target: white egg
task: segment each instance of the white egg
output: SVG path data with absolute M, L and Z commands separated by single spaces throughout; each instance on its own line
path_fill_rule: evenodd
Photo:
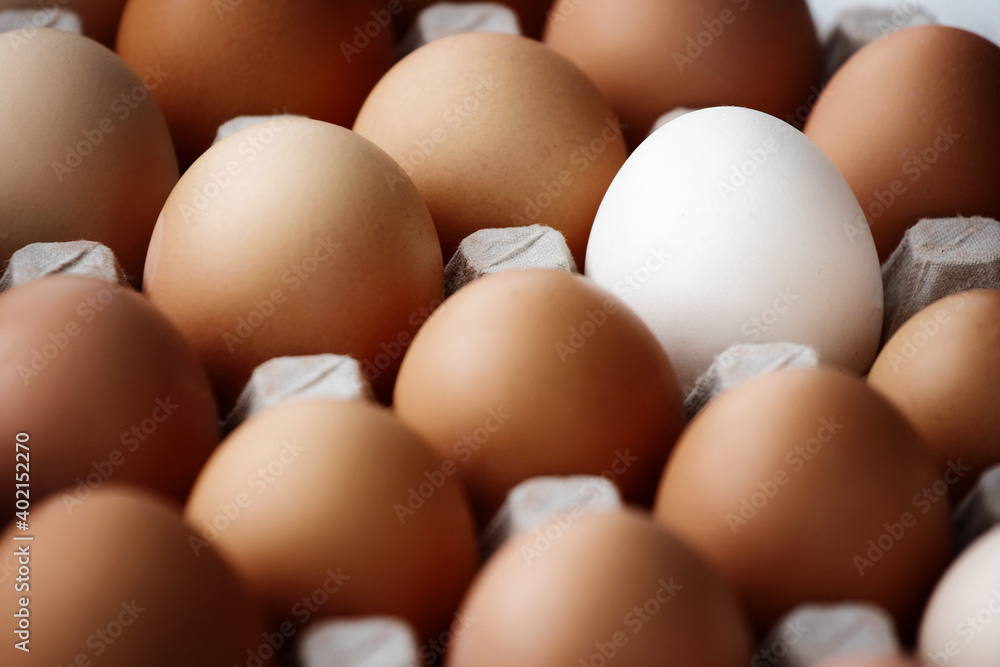
M 590 277 L 628 302 L 652 329 L 671 358 L 684 390 L 688 392 L 717 355 L 736 343 L 794 342 L 815 347 L 821 361 L 863 373 L 870 367 L 877 351 L 883 315 L 882 279 L 876 249 L 859 203 L 834 165 L 808 138 L 786 123 L 764 113 L 737 107 L 718 107 L 691 112 L 667 124 L 644 141 L 627 160 L 604 197 L 594 223 L 586 258 L 586 272 Z
M 924 664 L 955 667 L 981 667 L 1000 664 L 1000 565 L 1000 525 L 973 542 L 949 568 L 936 587 L 925 610 L 919 633 L 919 656 L 924 660 Z

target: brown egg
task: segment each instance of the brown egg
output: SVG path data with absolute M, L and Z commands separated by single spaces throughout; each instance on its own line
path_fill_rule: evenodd
M 870 655 L 860 654 L 858 655 L 840 655 L 815 663 L 815 667 L 921 667 L 919 662 L 904 656 L 890 655 Z
M 742 597 L 757 629 L 763 632 L 798 603 L 855 600 L 882 604 L 905 628 L 919 618 L 920 606 L 952 554 L 948 499 L 934 490 L 942 474 L 919 435 L 888 402 L 855 377 L 829 369 L 778 371 L 752 380 L 715 398 L 682 435 L 664 473 L 655 505 L 655 517 L 702 552 Z
M 150 245 L 144 289 L 195 346 L 211 376 L 224 410 L 228 410 L 258 364 L 277 356 L 327 353 L 350 354 L 362 362 L 365 375 L 384 399 L 389 397 L 396 369 L 413 333 L 443 297 L 443 262 L 433 222 L 418 192 L 397 164 L 370 142 L 342 127 L 307 119 L 283 119 L 249 127 L 213 147 L 185 173 L 165 205 Z
M 0 11 L 7 9 L 34 9 L 39 13 L 39 21 L 53 13 L 53 9 L 60 8 L 73 13 L 79 17 L 83 30 L 83 34 L 109 47 L 113 47 L 117 26 L 127 0 L 0 0 Z
M 31 667 L 69 666 L 132 667 L 214 667 L 245 663 L 250 653 L 258 652 L 255 666 L 266 667 L 272 662 L 258 651 L 265 635 L 261 612 L 215 550 L 205 549 L 196 555 L 188 542 L 195 537 L 182 520 L 179 511 L 158 497 L 132 487 L 114 484 L 99 490 L 80 505 L 68 508 L 56 497 L 32 507 L 28 532 L 9 524 L 1 536 L 5 551 L 14 551 L 27 574 L 0 587 L 0 604 L 4 610 L 4 640 L 0 653 L 3 664 Z M 16 616 L 23 608 L 29 636 L 19 637 L 16 630 L 25 622 Z M 16 649 L 15 643 L 26 639 L 29 653 Z
M 923 436 L 945 471 L 944 480 L 953 499 L 960 500 L 985 470 L 1000 463 L 1000 290 L 975 290 L 954 295 L 933 303 L 907 321 L 890 339 L 879 355 L 868 377 L 869 384 L 894 403 Z
M 110 480 L 139 483 L 184 500 L 199 470 L 218 441 L 217 411 L 207 376 L 187 342 L 154 307 L 131 289 L 89 277 L 51 276 L 16 287 L 0 295 L 0 429 L 9 434 L 27 433 L 30 438 L 30 502 L 65 487 L 59 501 L 71 508 Z M 25 468 L 16 468 L 14 454 L 0 458 L 0 477 L 11 480 Z M 3 493 L 2 520 L 9 520 L 14 510 L 14 490 Z
M 272 619 L 300 628 L 319 615 L 390 615 L 403 617 L 424 635 L 445 630 L 476 567 L 477 555 L 471 514 L 452 465 L 443 461 L 387 411 L 366 402 L 308 401 L 286 404 L 256 416 L 238 428 L 223 442 L 200 476 L 184 514 L 203 539 L 200 544 L 215 544 L 267 604 Z
M 847 62 L 827 85 L 806 125 L 805 132 L 835 163 L 863 206 L 881 258 L 886 259 L 900 242 L 906 229 L 925 217 L 949 217 L 961 214 L 1000 218 L 1000 190 L 997 186 L 996 156 L 1000 153 L 1000 125 L 996 121 L 996 111 L 1000 106 L 1000 47 L 986 39 L 961 29 L 939 26 L 925 26 L 903 29 L 868 45 Z
M 685 544 L 641 515 L 632 512 L 559 517 L 536 530 L 514 536 L 487 563 L 469 591 L 453 627 L 453 643 L 444 663 L 449 667 L 550 667 L 558 665 L 653 667 L 665 664 L 734 667 L 748 664 L 750 637 L 748 625 L 735 599 L 715 572 Z
M 572 61 L 594 81 L 626 124 L 626 136 L 633 147 L 640 143 L 658 117 L 676 107 L 745 106 L 795 122 L 805 120 L 807 100 L 819 74 L 820 50 L 807 1 L 759 2 L 745 0 L 556 0 L 550 13 L 543 40 Z
M 546 15 L 552 4 L 552 0 L 504 0 L 496 4 L 505 5 L 514 11 L 518 16 L 520 26 L 523 34 L 529 37 L 536 38 L 540 37 L 546 19 Z M 439 0 L 389 0 L 384 4 L 390 12 L 397 8 L 398 21 L 403 31 L 421 10 L 433 4 Z M 457 0 L 457 4 L 476 1 L 477 0 Z
M 0 266 L 17 250 L 30 243 L 87 239 L 109 245 L 136 286 L 142 273 L 144 257 L 158 212 L 178 178 L 178 169 L 164 117 L 147 89 L 157 87 L 160 76 L 153 70 L 135 75 L 114 53 L 83 36 L 58 30 L 34 29 L 8 32 L 0 42 L 0 90 L 19 92 L 6 97 L 0 112 L 0 151 L 6 167 L 0 172 L 0 220 L 4 221 L 0 242 Z
M 394 409 L 403 421 L 412 426 L 441 455 L 458 466 L 458 474 L 468 487 L 480 523 L 488 521 L 513 485 L 539 475 L 602 474 L 617 484 L 630 502 L 651 503 L 659 472 L 684 423 L 681 393 L 669 360 L 651 332 L 624 303 L 583 277 L 554 270 L 522 270 L 485 277 L 460 290 L 440 307 L 417 335 L 402 364 L 394 396 Z
M 569 62 L 534 40 L 500 33 L 474 32 L 438 39 L 404 58 L 377 84 L 359 113 L 354 129 L 387 151 L 413 179 L 431 211 L 447 259 L 462 239 L 480 229 L 545 224 L 564 234 L 578 265 L 582 267 L 590 228 L 605 191 L 625 159 L 625 148 L 615 115 L 591 82 Z
M 220 124 L 236 116 L 292 113 L 349 127 L 371 87 L 393 63 L 393 40 L 390 19 L 381 0 L 307 0 L 298 2 L 263 0 L 129 0 L 117 36 L 117 51 L 137 73 L 152 68 L 165 72 L 165 79 L 154 92 L 167 118 L 182 165 L 188 165 L 210 146 Z

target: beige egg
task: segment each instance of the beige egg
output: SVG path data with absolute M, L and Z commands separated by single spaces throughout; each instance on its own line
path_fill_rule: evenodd
M 213 548 L 194 553 L 189 542 L 194 535 L 184 523 L 177 508 L 142 490 L 117 484 L 105 487 L 80 504 L 67 507 L 58 497 L 33 505 L 27 532 L 10 523 L 0 537 L 5 547 L 0 561 L 11 568 L 0 591 L 6 637 L 0 650 L 4 664 L 31 667 L 71 666 L 78 667 L 164 667 L 182 665 L 197 667 L 244 664 L 251 652 L 258 654 L 257 667 L 271 665 L 267 655 L 258 653 L 264 633 L 263 616 L 259 608 Z M 30 652 L 19 650 L 14 643 L 22 641 Z M 26 570 L 15 580 L 13 573 L 22 567 Z M 16 635 L 21 627 L 28 635 Z
M 319 616 L 391 615 L 407 619 L 423 636 L 446 629 L 475 568 L 477 557 L 471 512 L 452 465 L 442 460 L 387 411 L 368 402 L 310 401 L 289 403 L 256 416 L 239 427 L 223 443 L 201 473 L 184 515 L 202 538 L 200 544 L 217 546 L 265 602 L 272 619 L 300 628 Z
M 389 71 L 374 88 L 359 113 L 353 129 L 386 150 L 411 176 L 431 210 L 447 260 L 463 238 L 480 229 L 545 224 L 563 233 L 578 264 L 583 267 L 587 238 L 603 194 L 625 159 L 625 148 L 616 116 L 595 87 L 574 65 L 536 41 L 506 34 L 475 32 L 439 39 L 410 54 Z
M 449 667 L 527 667 L 627 665 L 631 667 L 653 667 L 667 664 L 735 667 L 748 664 L 750 637 L 748 624 L 734 597 L 710 566 L 680 540 L 636 512 L 559 517 L 534 531 L 515 536 L 491 557 L 471 587 L 454 625 L 451 648 L 444 663 Z
M 855 376 L 824 368 L 780 371 L 758 377 L 718 396 L 697 416 L 679 440 L 664 472 L 655 506 L 656 518 L 704 554 L 742 598 L 758 631 L 765 632 L 787 611 L 804 602 L 867 601 L 882 605 L 907 630 L 919 619 L 921 605 L 952 554 L 948 495 L 937 490 L 942 473 L 920 437 L 892 405 Z
M 401 358 L 414 332 L 441 300 L 443 289 L 443 262 L 434 226 L 425 204 L 404 172 L 383 151 L 350 130 L 317 120 L 285 118 L 246 128 L 214 146 L 185 173 L 163 208 L 149 252 L 144 289 L 193 344 L 211 376 L 224 411 L 232 405 L 256 365 L 274 357 L 323 353 L 351 354 L 362 363 L 365 375 L 387 399 Z
M 619 486 L 628 501 L 650 504 L 661 468 L 684 423 L 681 392 L 669 360 L 652 333 L 625 304 L 584 277 L 554 270 L 521 270 L 489 276 L 468 285 L 447 300 L 418 333 L 403 362 L 394 396 L 394 411 L 446 459 L 454 463 L 469 490 L 480 524 L 487 522 L 512 487 L 531 476 L 580 474 L 603 475 Z
M 799 126 L 806 120 L 810 95 L 819 74 L 820 50 L 807 1 L 762 2 L 742 0 L 557 0 L 548 15 L 544 41 L 583 70 L 595 82 L 627 126 L 626 135 L 634 148 L 645 137 L 659 116 L 677 107 L 743 106 L 770 113 Z
M 144 259 L 157 214 L 178 178 L 178 167 L 165 119 L 150 92 L 161 80 L 155 69 L 134 74 L 113 52 L 86 37 L 58 30 L 30 29 L 8 32 L 0 42 L 0 89 L 19 92 L 6 98 L 0 110 L 0 151 L 6 166 L 0 174 L 0 218 L 4 226 L 0 242 L 0 265 L 14 252 L 28 243 L 85 239 L 109 245 L 136 286 L 142 274 Z
M 207 375 L 187 342 L 160 312 L 132 289 L 97 279 L 71 276 L 50 276 L 18 286 L 0 295 L 0 429 L 7 433 L 27 432 L 31 441 L 29 502 L 36 502 L 48 494 L 61 491 L 60 501 L 72 507 L 111 481 L 133 482 L 163 492 L 182 503 L 219 437 L 216 406 Z M 0 457 L 0 475 L 9 480 L 22 471 L 13 455 Z M 14 514 L 15 494 L 10 486 L 0 505 L 0 520 L 6 521 Z
M 868 377 L 868 383 L 892 402 L 921 433 L 945 472 L 945 483 L 953 499 L 960 500 L 985 470 L 1000 463 L 1000 308 L 1000 290 L 974 290 L 953 295 L 929 305 L 906 322 L 889 340 L 878 356 Z

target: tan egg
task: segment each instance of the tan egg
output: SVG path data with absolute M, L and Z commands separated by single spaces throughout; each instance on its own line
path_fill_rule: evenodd
M 220 124 L 240 115 L 299 114 L 349 127 L 369 90 L 393 63 L 393 35 L 387 14 L 380 23 L 370 12 L 384 7 L 382 0 L 129 0 L 119 28 L 116 50 L 136 72 L 163 71 L 165 77 L 154 93 L 167 118 L 182 165 L 188 165 L 210 146 Z
M 440 301 L 443 290 L 443 262 L 434 226 L 425 204 L 403 171 L 382 150 L 345 128 L 309 119 L 281 119 L 246 128 L 213 147 L 185 173 L 164 207 L 150 247 L 144 287 L 151 300 L 167 314 L 194 345 L 209 372 L 225 411 L 232 405 L 256 365 L 277 356 L 334 353 L 352 355 L 362 362 L 365 375 L 387 399 L 401 358 L 412 334 Z
M 745 0 L 556 0 L 548 17 L 544 42 L 571 60 L 595 82 L 627 126 L 626 135 L 633 147 L 642 141 L 658 117 L 676 107 L 743 106 L 769 113 L 800 127 L 808 112 L 808 100 L 819 74 L 820 50 L 807 1 L 761 2 Z
M 704 554 L 742 598 L 758 631 L 765 632 L 785 613 L 800 603 L 851 600 L 877 603 L 890 612 L 905 629 L 919 618 L 920 606 L 952 554 L 948 497 L 933 491 L 942 474 L 919 435 L 890 404 L 856 377 L 830 369 L 782 370 L 752 380 L 717 397 L 690 425 L 678 442 L 661 481 L 654 516 Z
M 533 476 L 582 474 L 603 475 L 618 485 L 628 501 L 650 504 L 661 468 L 684 423 L 681 392 L 669 360 L 650 331 L 624 303 L 585 278 L 554 270 L 521 270 L 492 275 L 472 283 L 448 299 L 418 333 L 403 362 L 394 395 L 394 408 L 399 417 L 425 438 L 439 454 L 455 464 L 470 493 L 480 523 L 486 523 L 514 485 Z
M 194 537 L 176 508 L 155 495 L 116 483 L 100 490 L 79 505 L 67 507 L 56 497 L 33 506 L 27 532 L 10 523 L 2 535 L 5 553 L 21 553 L 13 559 L 30 571 L 16 582 L 12 576 L 0 589 L 0 603 L 5 611 L 5 638 L 0 653 L 4 664 L 31 667 L 69 666 L 132 667 L 166 667 L 170 666 L 211 667 L 246 663 L 248 653 L 258 649 L 264 633 L 263 615 L 217 552 L 207 548 L 196 555 L 188 541 Z M 16 631 L 22 622 L 16 615 L 26 608 L 29 636 L 19 637 Z M 259 655 L 256 666 L 267 667 L 272 661 Z M 27 653 L 15 648 L 15 642 L 26 640 Z
M 590 228 L 605 191 L 625 159 L 625 147 L 615 115 L 591 82 L 571 63 L 532 39 L 498 33 L 474 32 L 438 39 L 401 60 L 375 87 L 359 113 L 354 129 L 387 151 L 412 178 L 427 203 L 436 224 L 445 257 L 450 257 L 461 240 L 479 229 L 545 224 L 564 234 L 578 265 L 582 267 Z
M 892 336 L 878 356 L 868 377 L 869 384 L 896 405 L 922 435 L 945 471 L 944 480 L 953 499 L 960 500 L 985 470 L 1000 463 L 1000 314 L 1000 290 L 975 290 L 957 294 L 935 302 L 913 316 Z
M 618 514 L 586 514 L 573 518 L 568 514 L 533 531 L 516 535 L 492 556 L 471 587 L 453 626 L 453 641 L 445 663 L 449 667 L 528 667 L 626 665 L 633 667 L 652 667 L 666 664 L 717 667 L 748 665 L 750 638 L 749 626 L 734 597 L 718 576 L 691 548 L 641 515 L 629 512 Z
M 219 438 L 216 406 L 208 379 L 193 350 L 162 314 L 131 289 L 87 277 L 51 276 L 27 283 L 0 294 L 0 428 L 6 433 L 26 432 L 31 438 L 30 503 L 62 488 L 61 502 L 75 505 L 111 480 L 147 485 L 182 502 Z M 16 467 L 14 454 L 0 458 L 0 475 L 9 480 L 26 470 Z M 15 493 L 3 493 L 2 520 L 7 521 L 14 512 Z
M 286 404 L 251 418 L 226 439 L 203 470 L 185 510 L 186 519 L 204 539 L 199 544 L 217 546 L 267 605 L 271 618 L 299 628 L 320 615 L 390 615 L 404 618 L 425 636 L 445 630 L 475 569 L 477 557 L 471 514 L 453 466 L 440 459 L 419 438 L 384 409 L 365 402 L 307 401 Z
M 7 261 L 14 252 L 28 243 L 85 239 L 100 242 L 110 247 L 137 286 L 156 216 L 178 178 L 178 167 L 164 117 L 147 89 L 157 86 L 157 76 L 143 71 L 138 77 L 112 52 L 86 37 L 58 30 L 32 29 L 6 33 L 0 43 L 0 89 L 19 92 L 6 98 L 0 110 L 0 151 L 6 166 L 0 174 L 0 218 L 4 226 L 0 241 L 0 264 Z
M 841 655 L 823 660 L 815 664 L 815 667 L 920 667 L 920 663 L 910 658 L 896 655 L 870 655 L 861 654 L 857 655 Z
M 35 23 L 40 23 L 52 15 L 55 9 L 62 9 L 76 14 L 79 18 L 82 26 L 83 34 L 109 47 L 113 47 L 118 23 L 127 0 L 51 0 L 47 2 L 43 0 L 0 0 L 0 11 L 8 9 L 32 9 L 37 11 Z
M 854 56 L 836 74 L 822 93 L 804 131 L 827 154 L 844 176 L 864 209 L 881 258 L 886 259 L 900 242 L 906 229 L 925 217 L 950 217 L 960 214 L 1000 218 L 1000 190 L 997 186 L 995 159 L 1000 152 L 1000 126 L 996 122 L 996 110 L 1000 105 L 1000 48 L 989 40 L 961 29 L 939 26 L 920 26 L 897 31 L 868 45 Z

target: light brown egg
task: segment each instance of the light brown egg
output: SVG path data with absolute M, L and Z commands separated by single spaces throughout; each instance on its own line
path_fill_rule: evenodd
M 136 286 L 141 276 L 146 250 L 158 212 L 178 178 L 178 167 L 164 117 L 148 89 L 157 85 L 158 78 L 152 71 L 135 74 L 109 50 L 86 37 L 58 30 L 32 29 L 6 33 L 0 43 L 0 90 L 19 91 L 6 97 L 0 111 L 0 150 L 5 166 L 0 173 L 0 220 L 4 221 L 0 244 L 0 264 L 7 261 L 14 252 L 28 243 L 87 239 L 109 245 Z
M 595 87 L 577 68 L 540 43 L 522 37 L 477 31 L 436 40 L 402 59 L 375 87 L 359 113 L 354 129 L 387 151 L 413 179 L 432 213 L 447 260 L 463 238 L 480 229 L 546 224 L 564 234 L 578 265 L 582 267 L 590 228 L 605 191 L 625 159 L 625 146 L 614 114 Z
M 906 229 L 925 217 L 950 217 L 960 214 L 1000 218 L 1000 190 L 997 186 L 996 158 L 1000 151 L 1000 125 L 996 121 L 996 111 L 1000 106 L 1000 47 L 984 38 L 960 29 L 941 26 L 923 26 L 901 30 L 868 45 L 847 62 L 824 89 L 804 130 L 838 167 L 863 207 L 882 260 L 886 259 L 900 242 Z
M 135 488 L 116 484 L 102 489 L 78 506 L 66 507 L 58 496 L 33 506 L 27 532 L 10 523 L 1 536 L 5 552 L 22 550 L 15 560 L 29 572 L 0 586 L 0 602 L 4 610 L 4 640 L 0 653 L 3 664 L 30 667 L 72 666 L 129 667 L 212 667 L 245 663 L 249 653 L 256 653 L 263 642 L 264 626 L 259 608 L 213 548 L 194 553 L 189 542 L 194 536 L 181 518 L 179 510 L 158 497 Z M 27 609 L 29 653 L 16 649 L 19 610 Z M 266 667 L 272 662 L 260 653 L 255 665 Z
M 444 663 L 449 667 L 528 667 L 626 665 L 633 667 L 652 667 L 666 664 L 732 667 L 749 664 L 750 629 L 735 598 L 711 568 L 685 544 L 638 513 L 562 516 L 534 531 L 515 536 L 492 556 L 471 587 L 454 624 L 452 645 Z
M 394 411 L 441 455 L 458 466 L 458 474 L 468 487 L 480 523 L 487 522 L 509 490 L 522 480 L 539 475 L 602 474 L 619 486 L 628 501 L 650 504 L 660 470 L 684 423 L 681 394 L 670 361 L 650 331 L 624 303 L 583 277 L 554 270 L 522 270 L 485 277 L 460 290 L 441 306 L 417 335 L 403 362 L 394 395 Z
M 945 471 L 944 481 L 953 499 L 960 500 L 985 470 L 1000 463 L 1000 290 L 976 290 L 957 294 L 933 303 L 912 317 L 892 336 L 878 356 L 868 377 L 869 384 L 892 402 L 920 432 Z
M 300 628 L 319 615 L 390 615 L 405 618 L 424 636 L 445 630 L 475 569 L 477 558 L 471 513 L 452 465 L 440 459 L 419 438 L 384 409 L 366 402 L 309 401 L 286 404 L 251 418 L 226 439 L 203 470 L 184 513 L 206 544 L 215 544 L 266 603 L 272 619 Z
M 31 9 L 37 12 L 37 22 L 41 22 L 53 13 L 53 9 L 63 9 L 74 13 L 80 18 L 83 34 L 109 47 L 113 47 L 118 23 L 127 0 L 0 0 L 0 11 L 7 9 Z
M 165 78 L 154 92 L 167 118 L 182 165 L 188 165 L 210 146 L 219 125 L 238 115 L 299 114 L 349 127 L 369 90 L 393 62 L 393 36 L 388 13 L 380 20 L 371 13 L 385 8 L 382 0 L 218 0 L 129 0 L 117 36 L 117 51 L 137 73 L 152 68 L 165 73 Z
M 830 369 L 778 371 L 752 380 L 715 398 L 682 435 L 664 472 L 655 507 L 656 518 L 702 552 L 740 594 L 758 631 L 764 632 L 785 613 L 799 603 L 848 600 L 867 601 L 882 605 L 906 628 L 919 618 L 920 606 L 952 554 L 948 496 L 934 491 L 942 473 L 920 437 L 892 405 L 859 379 Z
M 893 655 L 840 655 L 817 662 L 814 667 L 920 667 L 920 663 L 908 657 Z
M 745 0 L 555 0 L 545 30 L 544 42 L 571 60 L 592 79 L 627 125 L 626 135 L 634 148 L 646 135 L 657 118 L 676 107 L 744 106 L 775 115 L 799 126 L 808 112 L 808 99 L 819 74 L 820 50 L 807 1 L 761 2 Z
M 165 205 L 150 246 L 144 288 L 151 300 L 171 318 L 197 349 L 215 385 L 223 410 L 228 410 L 258 364 L 277 356 L 325 353 L 351 354 L 362 363 L 364 374 L 384 399 L 390 396 L 396 369 L 413 333 L 443 297 L 443 262 L 433 222 L 417 191 L 400 167 L 370 142 L 342 127 L 307 119 L 283 119 L 249 127 L 213 147 L 185 173 Z
M 208 379 L 194 352 L 162 314 L 131 289 L 92 278 L 51 275 L 0 294 L 0 429 L 12 435 L 24 431 L 30 438 L 30 503 L 62 488 L 61 502 L 74 506 L 111 480 L 143 484 L 183 502 L 200 468 L 218 441 L 217 411 Z M 12 481 L 16 471 L 14 454 L 0 458 L 0 475 Z M 15 493 L 3 493 L 1 521 L 7 521 L 14 512 Z

